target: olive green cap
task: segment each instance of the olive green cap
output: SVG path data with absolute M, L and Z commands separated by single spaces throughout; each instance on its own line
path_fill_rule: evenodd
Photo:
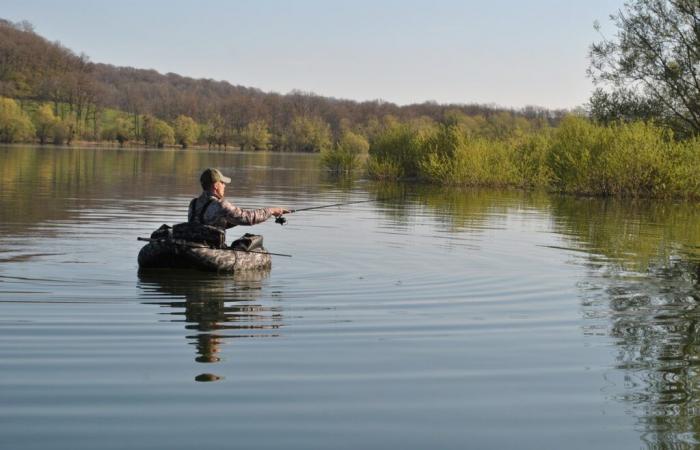
M 218 169 L 214 168 L 208 168 L 200 175 L 200 181 L 203 187 L 208 186 L 212 186 L 218 181 L 222 182 L 226 184 L 231 184 L 231 178 L 224 176 Z

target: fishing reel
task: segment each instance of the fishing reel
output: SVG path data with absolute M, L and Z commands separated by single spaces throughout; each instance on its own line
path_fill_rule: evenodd
M 284 224 L 288 221 L 287 220 L 284 216 L 280 215 L 281 216 L 276 217 L 275 222 L 281 225 L 286 225 Z

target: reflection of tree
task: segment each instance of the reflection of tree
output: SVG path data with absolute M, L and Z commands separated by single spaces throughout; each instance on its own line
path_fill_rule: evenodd
M 276 330 L 281 326 L 281 315 L 278 309 L 249 303 L 259 298 L 262 281 L 270 271 L 256 271 L 244 272 L 230 276 L 184 271 L 139 271 L 139 285 L 147 297 L 153 296 L 155 300 L 146 302 L 172 309 L 167 314 L 173 316 L 171 320 L 177 322 L 184 321 L 186 330 L 193 330 L 195 334 L 186 336 L 197 347 L 195 361 L 202 363 L 215 363 L 220 361 L 221 345 L 229 339 L 276 336 Z M 210 381 L 220 378 L 215 375 L 205 373 L 198 376 L 197 381 Z
M 700 439 L 700 337 L 700 289 L 698 285 L 698 255 L 696 244 L 700 239 L 697 209 L 688 205 L 647 202 L 640 204 L 624 201 L 562 197 L 551 200 L 556 229 L 569 241 L 573 249 L 586 250 L 591 270 L 591 278 L 584 285 L 584 315 L 590 320 L 586 332 L 596 335 L 603 327 L 614 340 L 617 349 L 616 368 L 620 370 L 624 378 L 623 390 L 614 394 L 622 401 L 631 404 L 645 432 L 642 437 L 650 448 L 695 448 Z
M 603 257 L 609 262 L 614 262 L 622 267 L 644 271 L 650 266 L 666 265 L 675 255 L 685 259 L 697 259 L 700 255 L 695 247 L 700 240 L 700 210 L 692 205 L 657 201 L 634 201 L 622 199 L 580 198 L 562 196 L 552 198 L 551 205 L 557 231 L 566 237 L 574 247 Z
M 86 148 L 54 147 L 48 148 L 16 146 L 0 148 L 0 202 L 0 221 L 4 226 L 4 231 L 14 234 L 25 234 L 43 222 L 55 220 L 69 220 L 78 217 L 82 210 L 112 206 L 115 199 L 143 200 L 166 199 L 170 201 L 178 196 L 190 197 L 198 194 L 200 173 L 203 168 L 211 166 L 219 167 L 234 178 L 235 187 L 226 193 L 233 198 L 254 196 L 261 186 L 273 191 L 288 186 L 303 186 L 311 191 L 319 174 L 317 160 L 313 155 L 279 154 L 264 152 L 248 153 L 166 149 L 160 150 L 102 148 Z M 135 202 L 119 207 L 152 210 L 154 203 Z M 182 203 L 183 221 L 186 216 L 187 200 Z

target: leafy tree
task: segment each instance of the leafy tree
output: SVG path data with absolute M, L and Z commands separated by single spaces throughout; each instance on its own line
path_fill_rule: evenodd
M 42 145 L 46 143 L 48 139 L 52 136 L 55 126 L 59 119 L 54 115 L 53 108 L 50 104 L 44 104 L 38 108 L 34 115 L 34 123 L 36 131 L 36 135 Z
M 659 103 L 648 97 L 641 96 L 633 91 L 622 88 L 609 92 L 602 89 L 598 88 L 593 93 L 589 101 L 588 110 L 590 117 L 596 122 L 607 125 L 619 121 L 631 122 L 637 120 L 651 121 L 656 120 L 662 117 L 664 113 L 664 108 Z
M 29 117 L 14 100 L 8 98 L 0 97 L 0 142 L 9 143 L 26 141 L 30 140 L 34 136 L 35 130 L 33 125 Z
M 114 121 L 114 123 L 103 130 L 102 135 L 103 139 L 111 141 L 116 140 L 121 147 L 127 142 L 134 139 L 133 127 L 132 121 L 130 119 L 123 117 L 117 117 Z
M 610 39 L 603 37 L 602 41 L 592 45 L 590 54 L 591 60 L 589 71 L 595 82 L 613 92 L 607 97 L 597 94 L 594 99 L 594 112 L 619 112 L 622 117 L 636 114 L 641 104 L 644 113 L 648 109 L 643 105 L 652 105 L 660 110 L 659 117 L 682 134 L 698 134 L 700 130 L 700 3 L 696 0 L 631 0 L 611 18 L 618 30 L 614 38 Z M 609 102 L 611 107 L 601 107 Z
M 293 151 L 318 152 L 331 148 L 331 132 L 330 127 L 321 117 L 296 116 L 289 127 L 286 145 L 288 149 Z
M 271 136 L 266 122 L 262 120 L 257 120 L 247 124 L 239 134 L 239 144 L 242 150 L 250 149 L 253 150 L 267 150 L 270 144 Z
M 143 134 L 144 144 L 147 146 L 152 145 L 150 146 L 162 147 L 165 145 L 171 145 L 175 142 L 173 129 L 165 122 L 152 116 L 147 115 L 143 117 Z
M 63 144 L 70 145 L 75 137 L 76 133 L 76 119 L 74 114 L 68 114 L 64 118 L 57 121 L 54 125 L 52 133 L 53 137 L 53 143 L 57 145 L 61 145 Z
M 196 142 L 199 134 L 199 128 L 196 122 L 190 117 L 181 115 L 176 118 L 174 125 L 174 134 L 175 142 L 182 146 L 183 149 L 188 147 Z
M 225 150 L 231 139 L 231 134 L 222 116 L 218 114 L 216 114 L 207 122 L 203 128 L 202 133 L 210 148 L 213 146 L 223 146 Z

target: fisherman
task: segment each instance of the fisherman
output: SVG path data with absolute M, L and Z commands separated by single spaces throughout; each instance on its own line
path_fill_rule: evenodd
M 224 176 L 218 169 L 208 168 L 200 175 L 200 181 L 203 191 L 201 195 L 190 202 L 188 213 L 188 222 L 209 225 L 225 230 L 237 225 L 254 225 L 265 221 L 272 216 L 278 217 L 291 211 L 287 209 L 278 207 L 254 209 L 242 209 L 237 207 L 224 199 L 224 193 L 227 184 L 231 183 L 231 178 Z

